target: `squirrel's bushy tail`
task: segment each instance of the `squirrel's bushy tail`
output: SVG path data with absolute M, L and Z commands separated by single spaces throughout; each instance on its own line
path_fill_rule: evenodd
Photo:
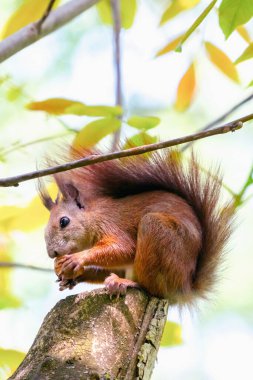
M 196 270 L 192 285 L 192 290 L 198 296 L 204 297 L 211 289 L 216 280 L 217 267 L 220 262 L 225 245 L 231 233 L 231 227 L 233 216 L 233 208 L 231 203 L 222 204 L 220 200 L 220 192 L 222 184 L 222 180 L 218 169 L 212 173 L 204 173 L 193 154 L 185 165 L 181 156 L 177 151 L 169 151 L 169 153 L 153 153 L 148 157 L 138 156 L 105 162 L 81 168 L 65 173 L 65 180 L 68 173 L 72 180 L 79 184 L 83 184 L 83 193 L 87 191 L 87 181 L 90 190 L 99 195 L 105 195 L 117 198 L 152 190 L 163 190 L 174 193 L 184 198 L 193 209 L 202 227 L 202 247 L 198 258 Z M 99 152 L 80 152 L 73 155 L 75 159 Z

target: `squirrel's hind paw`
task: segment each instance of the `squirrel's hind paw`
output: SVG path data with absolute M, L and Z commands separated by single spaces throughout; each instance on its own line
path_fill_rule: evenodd
M 110 296 L 117 296 L 118 299 L 120 295 L 125 295 L 128 287 L 136 288 L 140 288 L 139 284 L 131 280 L 119 278 L 116 274 L 113 273 L 108 277 L 104 280 L 105 287 Z

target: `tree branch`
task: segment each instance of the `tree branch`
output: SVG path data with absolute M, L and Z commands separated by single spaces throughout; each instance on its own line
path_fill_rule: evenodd
M 32 23 L 23 28 L 17 32 L 8 37 L 0 43 L 0 63 L 4 61 L 18 52 L 35 42 L 58 29 L 63 26 L 95 4 L 100 0 L 72 0 L 50 13 L 43 23 L 40 31 L 38 30 L 37 23 Z
M 113 18 L 113 30 L 114 54 L 115 80 L 115 101 L 116 105 L 122 106 L 122 86 L 121 63 L 121 53 L 120 36 L 121 28 L 120 5 L 120 0 L 111 0 L 111 6 Z M 113 142 L 112 147 L 112 152 L 119 146 L 120 136 L 120 127 L 114 134 Z
M 251 114 L 209 131 L 202 132 L 171 140 L 137 147 L 105 154 L 93 155 L 77 160 L 45 169 L 31 172 L 7 178 L 0 179 L 0 187 L 4 187 L 17 186 L 21 182 L 50 175 L 57 173 L 67 171 L 76 168 L 82 167 L 115 159 L 142 154 L 153 151 L 178 145 L 191 141 L 205 138 L 210 136 L 232 132 L 243 127 L 243 122 L 253 119 L 253 114 Z
M 223 122 L 227 117 L 238 109 L 243 105 L 253 99 L 253 93 L 246 98 L 242 100 L 242 101 L 235 105 L 223 114 L 199 130 L 199 132 L 202 132 L 210 129 L 219 123 Z M 190 142 L 184 146 L 181 150 L 182 151 L 184 151 L 190 147 L 193 143 L 194 142 Z
M 126 296 L 112 299 L 103 288 L 87 293 L 82 293 L 62 299 L 47 315 L 37 335 L 33 344 L 24 360 L 9 380 L 59 379 L 78 380 L 88 379 L 149 380 L 152 372 L 166 319 L 169 301 L 148 296 L 142 291 L 128 288 Z
M 31 265 L 23 264 L 19 263 L 7 262 L 0 262 L 0 268 L 19 268 L 23 269 L 34 270 L 48 272 L 52 272 L 53 270 L 54 269 L 39 267 Z

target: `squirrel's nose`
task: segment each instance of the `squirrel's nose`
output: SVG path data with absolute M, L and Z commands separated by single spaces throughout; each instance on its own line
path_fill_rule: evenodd
M 48 254 L 50 258 L 55 258 L 59 256 L 59 253 L 58 252 L 54 250 L 55 251 L 48 251 Z

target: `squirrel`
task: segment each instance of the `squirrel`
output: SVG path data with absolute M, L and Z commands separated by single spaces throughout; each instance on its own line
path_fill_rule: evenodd
M 192 303 L 198 297 L 206 297 L 216 281 L 217 268 L 220 262 L 224 248 L 230 235 L 233 216 L 233 208 L 230 202 L 220 204 L 220 192 L 222 183 L 219 170 L 212 174 L 208 173 L 204 175 L 193 153 L 186 166 L 178 150 L 166 153 L 153 153 L 148 156 L 138 156 L 108 161 L 55 174 L 54 179 L 59 189 L 58 197 L 54 202 L 42 185 L 39 190 L 42 202 L 50 211 L 50 217 L 45 232 L 45 240 L 49 257 L 55 258 L 55 271 L 59 278 L 60 290 L 73 287 L 79 282 L 104 283 L 109 293 L 118 295 L 125 294 L 128 287 L 140 287 L 153 296 L 169 299 L 171 303 L 184 304 Z M 70 159 L 80 159 L 100 152 L 83 150 L 71 153 Z

